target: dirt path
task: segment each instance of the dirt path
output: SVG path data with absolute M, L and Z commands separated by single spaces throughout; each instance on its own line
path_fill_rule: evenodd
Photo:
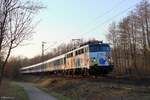
M 35 87 L 28 83 L 18 83 L 18 85 L 22 86 L 25 90 L 26 91 L 29 98 L 29 100 L 58 100 L 54 97 L 53 97 L 46 93 Z

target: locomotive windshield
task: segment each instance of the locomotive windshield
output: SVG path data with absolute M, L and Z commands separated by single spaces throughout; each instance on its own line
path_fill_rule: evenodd
M 110 46 L 107 44 L 91 44 L 93 45 L 89 45 L 89 51 L 92 52 L 109 52 L 110 50 Z

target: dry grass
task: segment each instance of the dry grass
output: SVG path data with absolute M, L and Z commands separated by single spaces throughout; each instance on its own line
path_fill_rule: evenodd
M 37 80 L 36 77 L 34 83 L 39 84 L 37 85 L 43 88 L 43 90 L 44 90 L 52 95 L 57 97 L 61 100 L 100 100 L 150 100 L 150 85 L 149 83 L 145 85 L 140 83 L 140 85 L 136 85 L 136 82 L 133 81 L 133 83 L 131 82 L 127 82 L 128 80 L 121 82 L 120 80 L 114 81 L 116 80 L 108 81 L 102 79 L 98 80 L 97 80 L 71 79 L 67 80 L 64 78 L 42 78 Z M 69 98 L 66 99 L 66 96 L 67 97 Z M 65 99 L 61 99 L 61 98 L 65 98 Z

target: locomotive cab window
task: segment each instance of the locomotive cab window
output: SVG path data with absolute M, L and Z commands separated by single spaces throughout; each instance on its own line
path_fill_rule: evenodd
M 110 50 L 110 46 L 107 44 L 101 44 L 100 47 L 101 51 L 104 51 L 109 52 Z
M 107 44 L 93 44 L 95 45 L 90 45 L 89 48 L 90 52 L 109 52 L 110 50 L 110 46 Z

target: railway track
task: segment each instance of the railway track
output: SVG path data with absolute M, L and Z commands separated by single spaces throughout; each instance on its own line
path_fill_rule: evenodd
M 65 76 L 57 75 L 49 75 L 48 77 L 52 79 L 59 79 L 72 80 L 96 80 L 94 81 L 98 80 L 96 81 L 101 80 L 112 80 L 117 78 L 110 76 L 97 76 L 91 75 L 87 76 L 77 75 L 69 75 Z

